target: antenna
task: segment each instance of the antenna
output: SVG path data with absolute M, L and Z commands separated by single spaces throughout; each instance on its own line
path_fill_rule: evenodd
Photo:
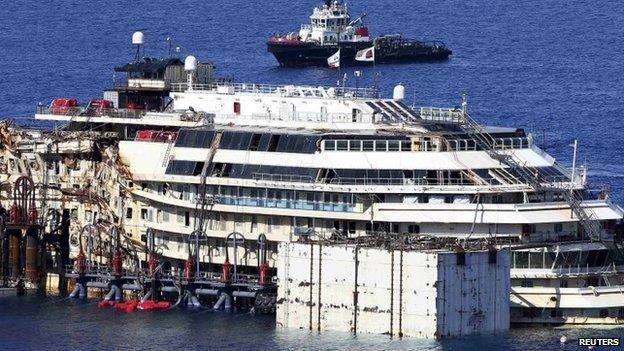
M 172 56 L 172 41 L 171 37 L 168 36 L 166 39 L 166 40 L 168 44 L 168 53 L 170 59 Z
M 138 62 L 140 59 L 140 51 L 143 46 L 144 42 L 144 35 L 142 32 L 138 31 L 133 33 L 132 38 L 132 44 L 136 46 L 135 62 Z
M 466 115 L 467 111 L 467 98 L 466 94 L 462 94 L 462 111 L 463 115 Z

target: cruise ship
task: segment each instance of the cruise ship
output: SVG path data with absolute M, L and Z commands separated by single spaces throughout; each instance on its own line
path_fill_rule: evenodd
M 586 315 L 590 323 L 608 319 L 620 323 L 623 305 L 621 272 L 620 225 L 624 211 L 604 194 L 593 196 L 587 185 L 586 168 L 568 169 L 541 149 L 530 134 L 519 128 L 483 126 L 470 117 L 466 97 L 456 103 L 457 107 L 418 107 L 405 104 L 405 87 L 398 83 L 388 99 L 375 89 L 309 85 L 275 85 L 215 80 L 212 66 L 191 56 L 184 59 L 138 59 L 115 70 L 126 75 L 100 97 L 82 106 L 73 98 L 57 98 L 48 106 L 40 105 L 34 119 L 56 124 L 51 132 L 29 132 L 3 126 L 2 180 L 8 183 L 25 174 L 41 186 L 38 194 L 47 204 L 40 212 L 50 226 L 64 218 L 71 222 L 70 255 L 75 258 L 88 245 L 102 263 L 113 242 L 84 234 L 89 224 L 104 228 L 118 224 L 124 241 L 135 248 L 132 265 L 142 266 L 148 259 L 141 249 L 150 240 L 170 271 L 183 271 L 192 243 L 196 243 L 198 271 L 219 271 L 233 260 L 240 272 L 253 272 L 265 257 L 273 277 L 278 244 L 309 237 L 348 239 L 405 235 L 422 240 L 446 241 L 463 245 L 478 241 L 514 249 L 511 298 L 518 322 L 544 322 L 547 317 L 558 323 L 580 323 Z M 265 254 L 260 254 L 258 236 L 266 237 Z

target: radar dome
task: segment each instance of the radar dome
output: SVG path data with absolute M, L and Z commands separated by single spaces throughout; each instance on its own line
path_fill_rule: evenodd
M 401 101 L 405 99 L 405 87 L 401 84 L 400 83 L 394 87 L 393 92 L 393 99 L 396 100 Z
M 134 32 L 132 36 L 132 44 L 135 45 L 143 45 L 144 43 L 144 35 L 142 32 L 138 31 L 136 32 Z
M 185 71 L 195 71 L 197 68 L 197 59 L 193 56 L 187 56 L 184 62 L 184 67 Z

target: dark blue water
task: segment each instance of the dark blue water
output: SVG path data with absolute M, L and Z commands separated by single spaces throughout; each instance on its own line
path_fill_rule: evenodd
M 447 63 L 377 66 L 380 88 L 389 95 L 394 84 L 401 82 L 407 86 L 408 101 L 421 105 L 459 105 L 461 93 L 468 94 L 470 112 L 480 120 L 492 125 L 521 126 L 535 133 L 548 151 L 564 163 L 570 164 L 572 151 L 568 145 L 577 137 L 580 143 L 579 160 L 589 167 L 591 184 L 610 184 L 613 197 L 620 204 L 624 199 L 624 105 L 624 36 L 622 22 L 624 7 L 619 1 L 495 0 L 445 0 L 431 1 L 380 0 L 349 2 L 352 15 L 368 12 L 368 27 L 376 34 L 400 32 L 408 36 L 445 41 L 455 53 Z M 241 81 L 335 85 L 338 72 L 321 68 L 281 69 L 266 51 L 264 41 L 270 33 L 290 31 L 306 21 L 314 1 L 149 1 L 24 0 L 2 2 L 0 12 L 0 117 L 18 117 L 20 122 L 27 125 L 37 103 L 59 96 L 75 96 L 84 101 L 101 94 L 101 90 L 112 83 L 112 67 L 129 61 L 134 56 L 129 36 L 137 29 L 146 33 L 146 54 L 161 57 L 167 54 L 166 36 L 171 36 L 184 55 L 191 54 L 216 64 L 219 74 Z M 558 340 L 563 331 L 542 328 L 514 330 L 506 334 L 439 343 L 413 340 L 393 341 L 383 336 L 352 336 L 348 334 L 275 330 L 272 319 L 202 312 L 174 311 L 161 314 L 123 314 L 95 309 L 94 305 L 54 304 L 28 304 L 24 300 L 6 299 L 0 300 L 0 349 L 108 349 L 113 342 L 118 348 L 263 349 L 461 349 L 467 347 L 486 349 L 559 349 Z M 565 333 L 586 336 L 596 335 L 597 330 L 577 329 Z M 364 83 L 373 85 L 373 69 L 364 69 Z M 621 328 L 614 333 L 624 335 Z
M 194 311 L 177 309 L 161 312 L 140 311 L 128 313 L 110 309 L 98 309 L 94 303 L 80 303 L 66 299 L 27 297 L 0 297 L 0 350 L 206 350 L 356 350 L 468 350 L 477 349 L 481 351 L 496 350 L 569 350 L 584 349 L 576 346 L 577 337 L 605 337 L 622 336 L 622 329 L 558 329 L 532 328 L 514 329 L 506 333 L 441 341 L 410 339 L 392 339 L 383 335 L 352 335 L 347 333 L 327 332 L 320 333 L 303 330 L 288 330 L 274 327 L 273 318 L 202 310 Z M 570 339 L 567 344 L 561 345 L 559 339 L 564 334 Z

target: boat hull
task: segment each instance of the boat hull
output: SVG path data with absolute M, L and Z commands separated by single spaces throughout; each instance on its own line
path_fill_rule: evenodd
M 343 66 L 366 65 L 372 64 L 372 62 L 362 62 L 354 60 L 357 52 L 373 45 L 372 41 L 340 43 L 329 45 L 321 45 L 314 43 L 298 42 L 300 43 L 268 41 L 267 47 L 268 52 L 272 53 L 281 66 L 288 67 L 313 66 L 328 66 L 327 59 L 334 54 L 340 49 L 340 64 Z M 375 63 L 406 63 L 421 62 L 442 61 L 447 59 L 453 53 L 445 47 L 423 46 L 414 46 L 391 50 L 376 51 Z

